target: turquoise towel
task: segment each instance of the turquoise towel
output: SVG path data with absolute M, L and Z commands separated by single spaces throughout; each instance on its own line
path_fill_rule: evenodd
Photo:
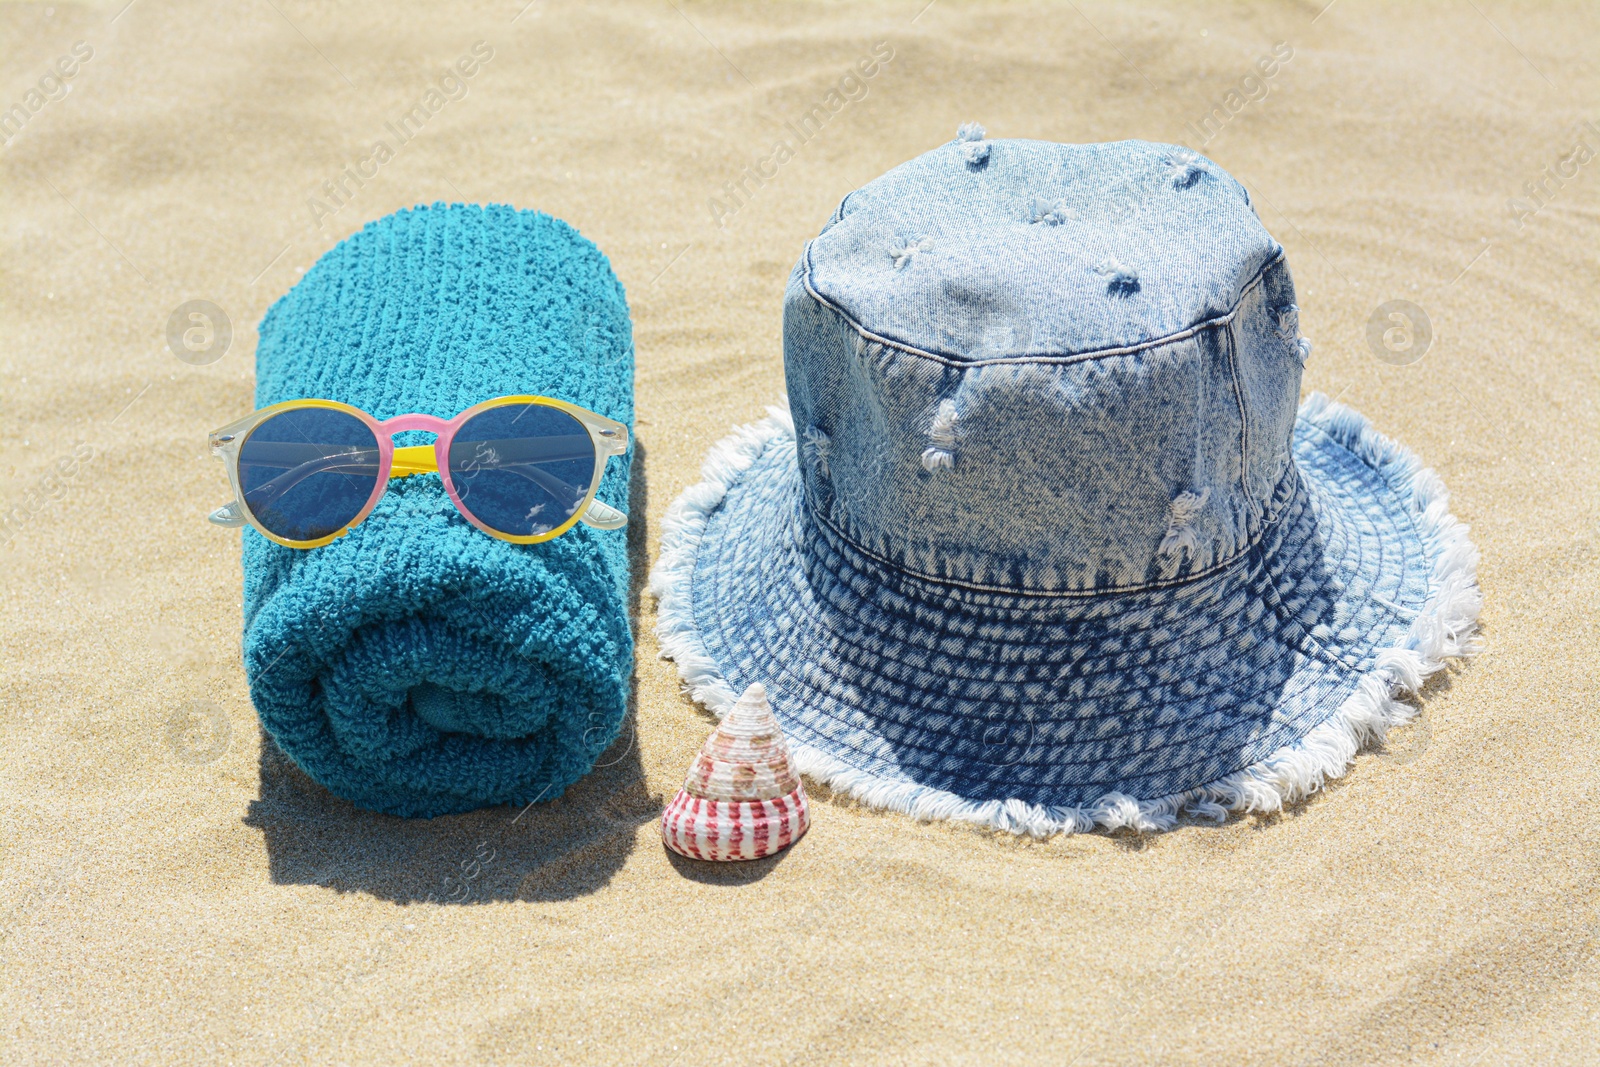
M 248 527 L 243 532 L 244 656 L 253 702 L 269 735 L 313 779 L 362 807 L 414 818 L 554 798 L 585 773 L 616 736 L 625 714 L 634 648 L 626 610 L 629 575 L 625 530 L 601 531 L 582 524 L 548 543 L 515 546 L 478 532 L 454 509 L 435 473 L 396 480 L 366 522 L 328 546 L 304 551 L 275 545 Z M 412 411 L 448 418 L 485 399 L 508 394 L 552 395 L 632 425 L 633 349 L 625 295 L 602 252 L 568 225 L 545 214 L 509 208 L 435 204 L 379 219 L 331 250 L 265 315 L 257 352 L 257 407 L 308 396 L 347 402 L 383 419 Z M 609 461 L 597 498 L 622 510 L 627 508 L 631 453 Z M 400 434 L 396 445 L 429 443 L 431 434 Z

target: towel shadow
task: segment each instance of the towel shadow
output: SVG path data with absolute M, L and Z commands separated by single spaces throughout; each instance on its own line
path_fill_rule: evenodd
M 605 886 L 634 850 L 637 828 L 659 817 L 664 801 L 649 793 L 636 743 L 637 679 L 635 674 L 620 735 L 591 771 L 557 800 L 523 807 L 501 806 L 431 819 L 407 819 L 363 810 L 327 791 L 304 774 L 262 730 L 259 793 L 242 821 L 262 833 L 274 884 L 318 885 L 340 892 L 360 892 L 397 903 L 473 904 L 507 900 L 554 901 L 586 895 Z M 630 513 L 639 518 L 628 526 L 627 545 L 630 563 L 629 616 L 636 629 L 646 572 L 645 516 L 648 504 L 644 446 L 636 441 L 630 480 Z

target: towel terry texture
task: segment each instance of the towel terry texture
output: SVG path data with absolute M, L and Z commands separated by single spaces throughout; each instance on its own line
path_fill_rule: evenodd
M 310 777 L 364 808 L 423 818 L 487 805 L 552 799 L 589 770 L 618 733 L 624 717 L 633 657 L 627 609 L 629 578 L 625 530 L 600 531 L 581 524 L 548 543 L 515 546 L 478 532 L 454 509 L 436 473 L 395 480 L 365 523 L 327 546 L 307 551 L 281 547 L 248 528 L 243 531 L 244 656 L 253 702 L 268 733 Z M 381 420 L 412 411 L 448 418 L 485 399 L 514 393 L 556 396 L 632 426 L 633 348 L 625 295 L 604 254 L 569 226 L 545 214 L 509 208 L 435 204 L 377 220 L 330 251 L 265 315 L 257 353 L 257 406 L 298 398 L 325 398 L 356 405 Z M 609 462 L 597 497 L 626 511 L 632 451 Z M 430 443 L 433 435 L 407 432 L 395 445 Z

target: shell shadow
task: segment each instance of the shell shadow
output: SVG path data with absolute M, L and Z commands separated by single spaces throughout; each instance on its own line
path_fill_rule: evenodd
M 750 885 L 763 879 L 780 865 L 792 850 L 788 848 L 773 855 L 753 860 L 718 861 L 698 860 L 682 856 L 662 845 L 662 850 L 675 870 L 685 878 L 705 885 L 724 886 L 739 886 Z

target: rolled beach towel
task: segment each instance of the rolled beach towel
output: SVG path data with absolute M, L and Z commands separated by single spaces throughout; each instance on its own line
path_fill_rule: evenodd
M 548 542 L 518 546 L 475 530 L 451 503 L 437 473 L 397 478 L 367 520 L 331 544 L 305 551 L 274 544 L 251 528 L 243 530 L 244 656 L 253 701 L 265 729 L 289 757 L 321 785 L 367 809 L 425 818 L 494 804 L 553 799 L 589 770 L 618 733 L 625 713 L 634 650 L 627 612 L 629 580 L 625 529 L 601 530 L 581 524 Z M 500 206 L 433 205 L 400 212 L 370 224 L 331 250 L 265 315 L 257 352 L 257 407 L 302 397 L 343 401 L 382 420 L 414 411 L 448 419 L 485 399 L 530 393 L 566 400 L 632 426 L 633 350 L 625 295 L 602 252 L 568 225 L 547 215 Z M 632 451 L 608 463 L 596 498 L 626 512 Z M 431 444 L 432 434 L 397 434 L 396 445 Z

